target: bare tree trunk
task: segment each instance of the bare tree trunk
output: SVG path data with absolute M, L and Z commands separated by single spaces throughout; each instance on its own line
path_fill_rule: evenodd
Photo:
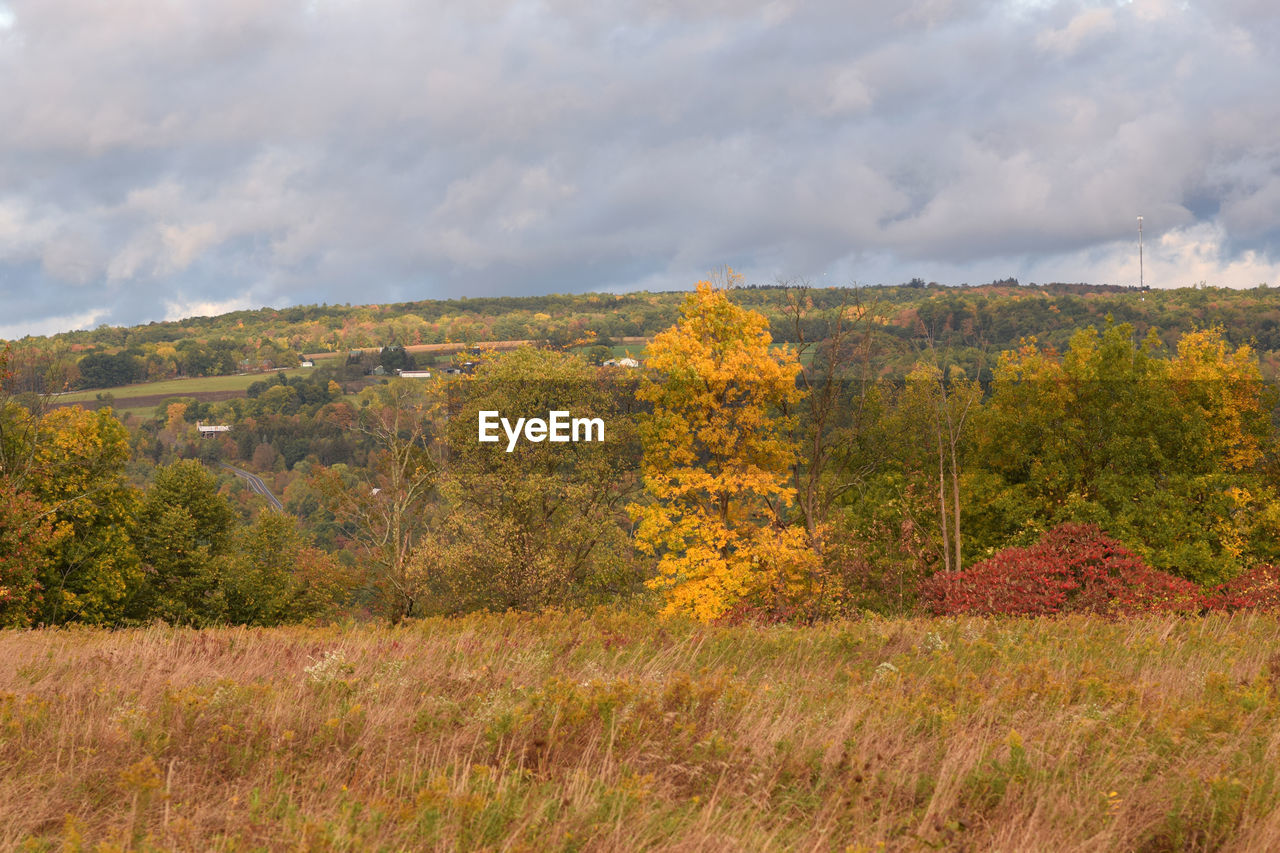
M 953 436 L 951 443 L 951 462 L 954 510 L 953 522 L 954 558 L 953 570 L 958 572 L 962 570 L 961 550 L 962 546 L 961 535 L 961 502 L 959 480 L 959 469 L 956 451 L 956 443 Z
M 946 571 L 951 571 L 951 554 L 948 527 L 948 515 L 945 484 L 946 485 L 943 441 L 941 431 L 941 425 L 939 421 L 938 427 L 939 490 L 941 531 L 943 540 L 944 566 Z

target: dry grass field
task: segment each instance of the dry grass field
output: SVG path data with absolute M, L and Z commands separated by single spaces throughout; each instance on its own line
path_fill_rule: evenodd
M 496 615 L 388 626 L 264 629 L 48 630 L 0 633 L 0 849 L 352 850 L 846 850 L 1280 850 L 1280 622 L 1264 615 L 1134 620 L 868 620 L 805 628 L 707 627 L 604 612 L 594 614 Z

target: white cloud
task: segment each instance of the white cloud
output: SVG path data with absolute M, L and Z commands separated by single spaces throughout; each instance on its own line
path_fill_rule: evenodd
M 14 340 L 26 336 L 46 336 L 63 332 L 94 328 L 107 313 L 107 309 L 99 308 L 76 314 L 41 318 L 12 324 L 0 325 L 0 339 Z
M 1186 227 L 1174 228 L 1154 236 L 1149 229 L 1144 243 L 1141 280 L 1151 288 L 1171 288 L 1191 286 L 1202 282 L 1212 286 L 1236 288 L 1250 288 L 1262 283 L 1280 286 L 1280 262 L 1252 249 L 1233 256 L 1226 251 L 1227 233 L 1221 226 L 1213 223 L 1198 223 Z M 1042 282 L 1059 281 L 1138 285 L 1140 277 L 1136 227 L 1133 241 L 1121 241 L 1055 257 L 1035 260 L 1020 269 L 1021 280 Z
M 734 0 L 695 4 L 630 0 L 498 0 L 427 7 L 409 0 L 264 5 L 254 0 L 97 3 L 86 0 L 0 0 L 12 21 L 0 34 L 0 296 L 7 324 L 100 309 L 114 323 L 272 302 L 383 302 L 403 298 L 681 285 L 727 262 L 764 281 L 797 276 L 899 282 L 918 274 L 952 283 L 1005 277 L 1110 281 L 1126 273 L 1122 236 L 1140 211 L 1152 226 L 1153 276 L 1255 283 L 1280 253 L 1280 147 L 1273 142 L 1280 117 L 1276 14 L 1262 0 L 1136 0 L 1132 4 L 1050 0 L 928 0 L 888 6 L 871 0 L 756 3 Z
M 1116 27 L 1115 13 L 1110 9 L 1103 7 L 1086 9 L 1076 15 L 1063 27 L 1042 32 L 1036 38 L 1037 47 L 1046 52 L 1062 56 L 1069 56 L 1079 51 L 1083 46 L 1115 31 Z
M 234 311 L 261 307 L 261 302 L 254 300 L 248 291 L 225 299 L 204 300 L 185 298 L 168 300 L 164 300 L 165 314 L 163 319 L 171 321 L 200 316 L 214 316 Z
M 1187 228 L 1177 229 L 1162 235 L 1153 252 L 1152 264 L 1145 277 L 1149 285 L 1161 287 L 1184 286 L 1201 282 L 1216 286 L 1238 288 L 1252 287 L 1262 283 L 1280 286 L 1280 263 L 1255 250 L 1247 250 L 1233 257 L 1224 249 L 1228 236 L 1222 226 L 1212 223 L 1200 223 Z
M 834 74 L 828 85 L 828 98 L 825 112 L 829 115 L 843 115 L 863 112 L 872 105 L 873 99 L 871 91 L 856 68 L 843 68 Z

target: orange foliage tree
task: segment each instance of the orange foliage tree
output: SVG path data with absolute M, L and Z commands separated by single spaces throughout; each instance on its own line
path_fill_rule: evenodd
M 638 523 L 636 542 L 641 552 L 658 557 L 658 573 L 649 586 L 664 593 L 666 614 L 685 612 L 704 620 L 717 619 L 739 604 L 781 605 L 818 561 L 802 528 L 789 526 L 784 520 L 796 493 L 787 483 L 796 455 L 781 409 L 799 401 L 797 356 L 788 348 L 772 349 L 766 317 L 731 303 L 726 292 L 703 280 L 687 298 L 677 325 L 657 335 L 648 349 L 647 361 L 654 375 L 641 386 L 639 397 L 654 407 L 641 426 L 644 484 L 651 501 L 631 506 Z

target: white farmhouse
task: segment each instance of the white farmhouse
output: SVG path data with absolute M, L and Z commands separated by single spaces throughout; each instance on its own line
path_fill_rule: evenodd
M 197 421 L 197 429 L 200 437 L 204 437 L 231 431 L 231 426 L 223 424 L 218 426 L 213 424 L 207 425 Z

